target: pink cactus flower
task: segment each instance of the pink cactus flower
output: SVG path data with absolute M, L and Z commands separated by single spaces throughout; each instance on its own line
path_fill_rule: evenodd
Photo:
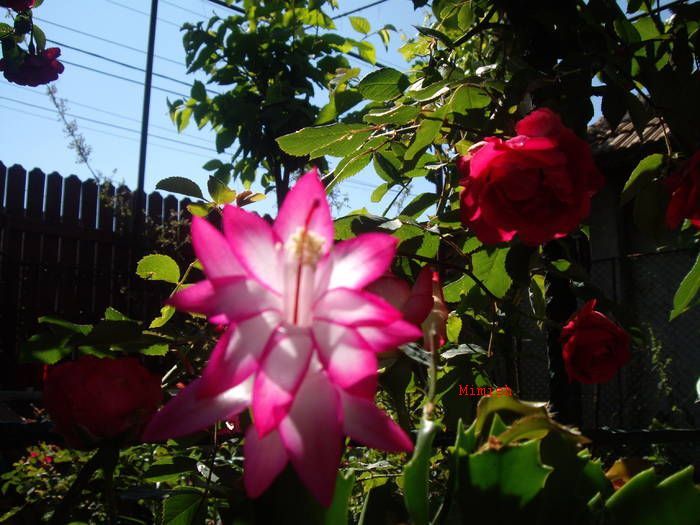
M 229 420 L 250 406 L 254 424 L 246 433 L 244 483 L 251 498 L 261 494 L 289 461 L 319 502 L 330 505 L 345 435 L 369 446 L 391 451 L 411 451 L 412 443 L 403 431 L 373 403 L 377 387 L 377 353 L 420 337 L 420 330 L 402 319 L 401 313 L 384 300 L 363 289 L 386 272 L 395 253 L 397 239 L 385 234 L 368 234 L 333 245 L 334 229 L 324 188 L 315 169 L 301 177 L 286 198 L 272 227 L 257 215 L 229 205 L 223 212 L 223 235 L 204 219 L 193 217 L 192 242 L 207 279 L 182 290 L 170 300 L 178 309 L 206 314 L 211 323 L 230 325 L 218 342 L 202 374 L 152 418 L 143 438 L 151 441 L 180 436 L 205 428 L 219 420 Z

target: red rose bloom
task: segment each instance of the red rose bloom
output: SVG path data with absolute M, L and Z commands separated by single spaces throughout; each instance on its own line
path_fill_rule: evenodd
M 63 363 L 49 368 L 44 389 L 44 404 L 59 433 L 63 435 L 68 445 L 74 448 L 89 448 L 101 440 L 120 436 L 133 437 L 139 434 L 145 424 L 160 405 L 162 397 L 159 378 L 142 366 L 136 358 L 101 359 L 90 356 L 83 356 L 77 360 Z
M 0 59 L 0 69 L 8 81 L 21 85 L 25 85 L 34 87 L 55 81 L 64 70 L 63 64 L 56 59 L 60 56 L 60 48 L 48 48 L 39 55 L 25 54 L 24 59 L 18 63 L 9 63 L 4 59 Z
M 622 366 L 630 360 L 631 354 L 629 349 L 630 339 L 627 333 L 603 314 L 594 310 L 597 300 L 590 300 L 578 312 L 571 317 L 561 332 L 560 340 L 563 346 L 563 358 L 566 371 L 570 381 L 577 381 L 587 384 L 605 383 L 611 380 Z
M 666 223 L 670 230 L 677 228 L 685 218 L 689 219 L 694 226 L 700 228 L 700 151 L 698 151 L 684 164 L 680 170 L 669 177 L 666 182 L 671 196 L 666 214 Z
M 0 0 L 0 7 L 10 8 L 18 12 L 26 10 L 31 8 L 35 5 L 35 0 Z
M 462 220 L 485 245 L 509 241 L 517 234 L 526 245 L 537 245 L 564 236 L 574 230 L 589 213 L 591 196 L 604 186 L 604 180 L 594 163 L 588 144 L 563 125 L 558 115 L 548 109 L 537 109 L 516 124 L 517 136 L 505 141 L 495 137 L 488 137 L 468 155 L 458 160 L 457 167 L 462 177 L 461 184 L 464 188 L 461 197 Z

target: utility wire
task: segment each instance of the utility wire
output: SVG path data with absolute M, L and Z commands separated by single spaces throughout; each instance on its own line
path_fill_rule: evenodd
M 384 3 L 389 0 L 379 0 L 374 2 L 340 14 L 331 17 L 331 19 L 336 20 L 367 9 Z
M 121 114 L 90 105 L 78 102 L 63 97 L 59 97 L 70 105 L 78 106 L 111 116 L 140 124 L 141 120 L 136 118 L 125 116 Z M 211 140 L 202 138 L 188 133 L 177 133 L 172 127 L 168 127 L 155 124 L 150 124 L 151 127 L 159 129 L 181 136 L 204 142 L 211 145 Z M 43 97 L 45 94 L 34 89 L 26 87 L 8 83 L 9 86 L 19 89 L 25 90 L 31 94 Z
M 118 6 L 131 11 L 142 14 L 146 16 L 151 16 L 147 12 L 139 10 L 121 3 L 114 0 L 104 0 L 107 2 Z M 169 25 L 179 28 L 181 27 L 181 25 L 165 19 L 158 17 L 157 20 Z
M 125 81 L 136 85 L 143 86 L 143 82 L 111 73 L 87 66 L 71 62 L 67 60 L 61 59 L 63 63 L 107 76 Z M 190 96 L 163 88 L 157 86 L 153 86 L 152 89 L 175 95 L 176 96 L 188 99 Z
M 34 113 L 21 109 L 11 107 L 0 104 L 0 107 L 9 110 L 14 111 L 23 115 L 42 119 L 58 123 L 56 119 L 47 116 Z M 103 130 L 81 125 L 81 129 L 95 132 L 133 142 L 139 142 L 139 139 L 113 133 Z M 211 157 L 197 153 L 171 147 L 156 143 L 151 143 L 152 147 L 157 147 L 163 149 L 177 152 L 206 159 L 210 159 Z
M 70 49 L 111 63 L 137 71 L 145 73 L 144 69 L 136 66 L 113 59 L 88 51 L 63 43 L 51 39 L 47 39 L 47 41 L 68 49 Z M 154 72 L 153 73 L 154 76 L 168 80 L 188 87 L 192 87 L 192 84 L 169 76 Z M 208 89 L 206 90 L 209 92 L 216 95 L 221 95 L 221 93 Z
M 143 54 L 147 54 L 145 50 L 134 47 L 96 35 L 67 26 L 48 20 L 37 17 L 34 17 L 36 20 L 79 34 L 130 50 Z M 183 61 L 176 60 L 156 54 L 154 56 L 159 59 L 165 61 L 181 66 L 183 65 Z
M 140 134 L 140 131 L 130 128 L 82 116 L 69 113 L 66 113 L 66 116 L 106 126 L 113 128 L 138 134 Z M 171 138 L 149 133 L 148 136 L 175 143 L 215 153 L 219 153 L 216 150 L 202 146 L 177 140 Z M 8 97 L 0 96 L 0 99 L 6 100 L 45 111 L 54 112 L 55 110 L 53 109 L 30 103 Z
M 207 16 L 200 13 L 202 12 L 197 12 L 193 10 L 188 9 L 168 0 L 160 0 L 162 4 L 163 3 L 166 4 L 186 12 L 193 14 L 200 17 Z

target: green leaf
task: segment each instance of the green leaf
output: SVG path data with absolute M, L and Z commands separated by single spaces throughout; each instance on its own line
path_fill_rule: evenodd
M 473 24 L 474 20 L 474 15 L 472 7 L 471 2 L 467 2 L 462 5 L 458 12 L 457 17 L 458 25 L 461 30 L 466 31 Z
M 664 166 L 666 159 L 665 154 L 656 153 L 644 157 L 637 165 L 626 182 L 621 194 L 621 204 L 625 204 L 637 195 L 641 187 L 651 184 L 656 176 Z
M 462 330 L 463 322 L 461 317 L 457 315 L 450 315 L 447 321 L 446 332 L 448 341 L 454 343 L 458 342 L 461 331 Z
M 216 177 L 210 176 L 207 183 L 209 193 L 214 203 L 218 205 L 232 203 L 236 198 L 237 193 L 229 188 L 229 187 Z
M 163 517 L 162 521 L 163 525 L 200 525 L 205 523 L 206 511 L 206 504 L 202 501 L 204 496 L 201 491 L 193 488 L 183 488 L 173 492 L 171 496 L 167 498 L 163 501 Z
M 453 47 L 453 41 L 444 33 L 440 31 L 430 27 L 418 26 L 414 26 L 422 35 L 434 38 L 443 43 L 446 47 L 451 48 Z
M 416 219 L 424 213 L 426 209 L 434 205 L 438 199 L 438 195 L 433 192 L 425 192 L 427 193 L 422 193 L 415 197 L 399 214 L 400 217 L 406 217 Z
M 46 36 L 39 26 L 33 24 L 33 30 L 34 38 L 36 45 L 37 52 L 43 52 L 46 47 Z
M 474 109 L 480 109 L 488 106 L 491 102 L 491 98 L 486 91 L 480 88 L 468 85 L 461 85 L 454 93 L 450 102 L 450 110 L 463 113 L 464 111 Z
M 412 459 L 405 465 L 403 482 L 405 503 L 414 525 L 426 525 L 430 522 L 429 509 L 429 496 L 428 485 L 430 461 L 432 454 L 432 442 L 438 430 L 437 423 L 423 418 L 419 429 Z
M 410 105 L 409 106 L 401 105 L 392 108 L 388 110 L 384 110 L 371 112 L 363 116 L 363 121 L 374 124 L 390 124 L 399 125 L 406 124 L 415 120 L 420 113 L 420 109 L 418 106 Z
M 508 291 L 512 283 L 512 279 L 506 269 L 506 265 L 509 248 L 500 248 L 496 249 L 482 250 L 472 255 L 472 265 L 475 276 L 485 285 L 488 290 L 498 298 L 502 298 Z
M 140 354 L 150 356 L 163 356 L 167 354 L 169 350 L 169 346 L 164 343 L 157 343 L 159 344 L 154 344 L 146 347 L 138 351 Z
M 490 396 L 481 398 L 477 407 L 477 416 L 474 423 L 475 436 L 479 436 L 484 429 L 490 415 L 497 412 L 504 411 L 512 412 L 521 416 L 536 415 L 547 417 L 548 413 L 546 407 L 546 403 L 521 401 L 511 396 Z
M 61 336 L 49 333 L 40 333 L 32 336 L 25 342 L 21 345 L 19 358 L 20 362 L 38 362 L 51 365 L 70 355 L 73 350 L 68 344 L 70 336 L 65 335 Z
M 371 202 L 380 202 L 381 200 L 386 194 L 390 187 L 390 183 L 383 183 L 374 190 L 371 195 Z
M 357 87 L 360 93 L 367 99 L 377 101 L 385 101 L 400 96 L 409 84 L 408 77 L 402 73 L 392 68 L 382 68 L 369 74 L 362 79 Z
M 144 475 L 144 480 L 150 483 L 165 482 L 177 482 L 181 476 L 185 476 L 191 473 L 196 469 L 197 461 L 192 458 L 184 456 L 176 456 L 172 457 L 168 457 L 158 460 L 149 466 Z
M 700 516 L 700 489 L 693 482 L 693 466 L 687 468 L 667 478 L 659 483 L 659 478 L 652 469 L 647 470 L 634 477 L 608 499 L 605 505 L 614 523 L 632 523 L 636 525 L 655 525 L 659 524 L 690 525 L 696 525 L 698 516 Z
M 218 159 L 212 159 L 203 165 L 202 168 L 207 171 L 215 171 L 223 167 L 224 165 L 222 161 Z
M 157 254 L 153 254 L 144 257 L 138 262 L 136 272 L 141 278 L 148 280 L 159 280 L 177 284 L 180 278 L 180 271 L 176 262 L 169 256 Z
M 404 158 L 409 161 L 413 159 L 417 154 L 432 143 L 439 133 L 443 123 L 444 113 L 441 109 L 437 111 L 428 113 L 424 117 L 421 121 L 415 135 L 414 140 L 406 152 Z
M 329 191 L 338 183 L 354 175 L 368 165 L 371 160 L 372 156 L 369 151 L 360 151 L 357 155 L 345 157 L 337 166 L 333 173 L 334 174 L 333 178 L 326 187 L 327 191 Z
M 694 264 L 688 273 L 683 279 L 676 292 L 673 299 L 673 308 L 670 314 L 669 320 L 673 320 L 686 311 L 694 304 L 695 297 L 700 289 L 700 253 Z
M 53 327 L 58 327 L 61 329 L 58 333 L 71 333 L 85 335 L 89 334 L 93 330 L 93 325 L 72 323 L 63 319 L 51 316 L 43 316 L 37 319 L 40 324 L 47 324 Z
M 339 472 L 337 477 L 335 490 L 331 506 L 325 511 L 324 522 L 325 525 L 347 525 L 348 521 L 349 502 L 352 495 L 352 490 L 355 480 L 355 475 L 353 471 L 349 471 L 345 473 Z
M 216 136 L 215 143 L 216 149 L 218 153 L 222 153 L 229 147 L 233 144 L 237 137 L 235 131 L 230 129 L 224 128 L 219 131 Z
M 371 27 L 370 23 L 366 18 L 357 16 L 349 16 L 349 20 L 353 28 L 360 33 L 366 35 L 371 32 Z
M 191 94 L 192 98 L 196 100 L 201 102 L 207 100 L 207 95 L 205 86 L 200 80 L 195 80 L 191 89 Z
M 630 21 L 623 17 L 619 17 L 614 20 L 613 25 L 615 30 L 620 37 L 624 43 L 629 44 L 636 43 L 640 41 L 640 36 L 638 32 L 634 26 Z
M 204 199 L 202 192 L 198 185 L 191 180 L 183 177 L 179 177 L 170 177 L 160 180 L 156 185 L 156 189 L 188 196 L 201 199 Z
M 305 128 L 296 132 L 277 138 L 277 142 L 282 150 L 291 155 L 298 156 L 308 156 L 315 158 L 323 155 L 344 156 L 354 151 L 360 143 L 368 137 L 371 131 L 367 126 L 359 124 L 345 124 L 339 123 L 324 126 Z
M 166 305 L 160 308 L 160 316 L 152 320 L 148 328 L 159 328 L 163 326 L 171 319 L 175 312 L 175 308 L 170 305 Z
M 0 38 L 2 38 L 8 35 L 13 33 L 14 31 L 13 27 L 5 23 L 0 23 Z

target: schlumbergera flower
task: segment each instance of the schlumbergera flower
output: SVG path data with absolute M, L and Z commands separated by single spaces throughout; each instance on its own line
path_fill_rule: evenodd
M 201 377 L 190 384 L 152 419 L 143 438 L 156 441 L 204 429 L 218 420 L 228 420 L 250 406 L 253 422 L 245 436 L 244 484 L 251 498 L 261 494 L 290 461 L 301 479 L 321 503 L 330 504 L 345 435 L 368 446 L 394 452 L 412 450 L 410 438 L 373 403 L 377 387 L 377 353 L 420 337 L 421 331 L 401 318 L 401 313 L 385 301 L 363 289 L 385 273 L 394 255 L 397 241 L 387 234 L 368 234 L 333 245 L 334 229 L 324 189 L 315 169 L 302 177 L 288 194 L 272 227 L 257 215 L 229 205 L 223 211 L 223 235 L 205 220 L 194 217 L 191 242 L 208 278 L 177 293 L 170 302 L 181 310 L 204 313 L 212 323 L 230 325 L 217 344 Z

